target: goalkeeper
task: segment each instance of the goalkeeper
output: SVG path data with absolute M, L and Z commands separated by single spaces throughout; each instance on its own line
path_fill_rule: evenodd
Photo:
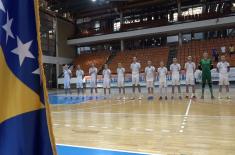
M 203 59 L 201 59 L 199 64 L 199 68 L 202 72 L 202 94 L 201 99 L 204 99 L 204 96 L 205 86 L 207 82 L 210 90 L 211 95 L 211 99 L 214 99 L 212 85 L 211 74 L 211 70 L 213 67 L 213 65 L 211 59 L 208 58 L 208 53 L 206 52 L 204 53 L 203 54 Z

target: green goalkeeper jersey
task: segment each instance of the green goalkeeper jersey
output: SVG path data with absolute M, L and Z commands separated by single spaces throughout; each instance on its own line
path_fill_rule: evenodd
M 202 72 L 206 73 L 210 73 L 211 71 L 212 62 L 211 59 L 201 59 L 200 63 L 201 69 L 202 67 Z
M 210 81 L 211 79 L 211 69 L 212 63 L 211 59 L 201 59 L 200 64 L 202 71 L 202 79 L 203 81 L 207 79 L 208 80 Z

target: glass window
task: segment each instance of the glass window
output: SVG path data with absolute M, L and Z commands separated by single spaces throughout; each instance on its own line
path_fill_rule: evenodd
M 182 12 L 182 15 L 185 16 L 191 15 L 202 14 L 202 7 L 196 7 L 194 8 L 190 8 L 185 11 Z
M 119 20 L 118 22 L 114 22 L 113 29 L 115 31 L 119 31 L 120 29 L 121 24 Z

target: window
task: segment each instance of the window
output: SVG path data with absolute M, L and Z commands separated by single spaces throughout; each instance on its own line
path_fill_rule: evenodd
M 176 36 L 167 36 L 167 43 L 171 43 L 178 42 L 178 35 Z
M 120 29 L 121 24 L 119 20 L 118 22 L 114 22 L 113 29 L 115 31 L 119 31 Z
M 100 28 L 100 22 L 98 21 L 96 21 L 94 27 L 97 32 Z
M 182 12 L 182 15 L 185 16 L 198 14 L 202 14 L 202 7 L 196 7 L 194 8 L 190 8 L 187 10 Z

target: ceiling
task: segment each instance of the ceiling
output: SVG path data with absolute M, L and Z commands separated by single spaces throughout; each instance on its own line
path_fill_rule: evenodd
M 48 4 L 46 5 L 50 10 L 55 11 L 61 14 L 66 13 L 70 13 L 74 18 L 75 19 L 89 17 L 98 16 L 106 14 L 116 14 L 120 12 L 128 12 L 139 10 L 145 11 L 149 11 L 149 9 L 158 10 L 164 8 L 164 7 L 169 10 L 172 7 L 177 7 L 177 3 L 180 1 L 185 5 L 190 5 L 202 2 L 209 2 L 213 0 L 193 0 L 195 1 L 189 0 L 42 0 L 40 1 L 44 1 Z
M 54 11 L 56 10 L 61 13 L 66 13 L 68 12 L 76 16 L 76 18 L 80 18 L 87 17 L 95 16 L 106 13 L 118 12 L 123 11 L 127 11 L 130 9 L 143 7 L 148 6 L 157 6 L 158 4 L 167 3 L 176 3 L 177 0 L 46 0 L 50 10 Z

